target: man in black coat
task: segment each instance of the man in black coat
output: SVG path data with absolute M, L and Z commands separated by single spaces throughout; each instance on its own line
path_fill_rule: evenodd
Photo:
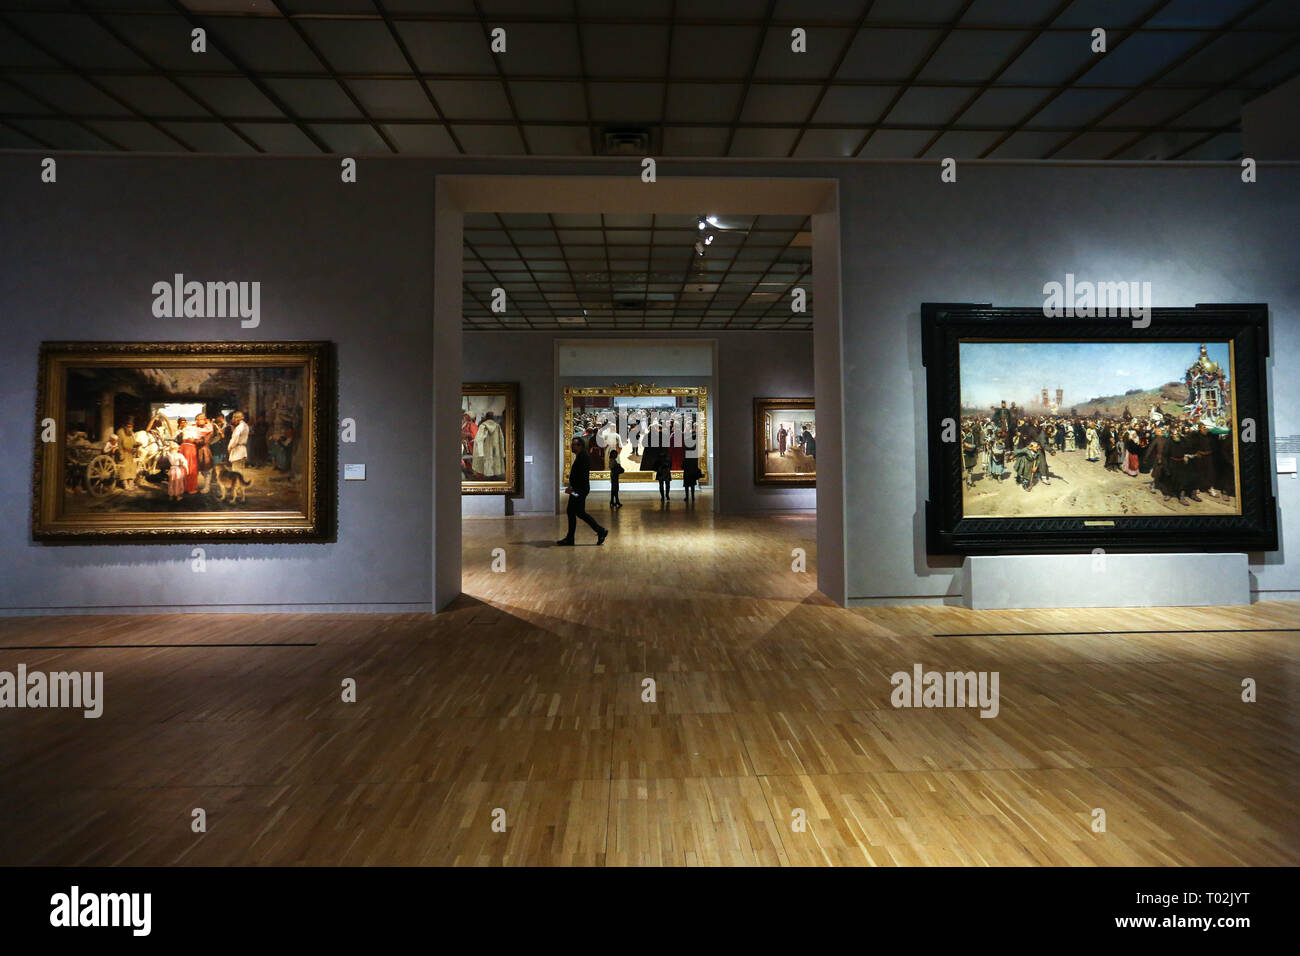
M 1166 501 L 1178 492 L 1170 470 L 1169 456 L 1170 440 L 1164 427 L 1157 426 L 1145 454 L 1145 465 L 1149 470 L 1152 477 L 1151 493 L 1161 493 Z
M 590 491 L 590 468 L 585 442 L 576 436 L 571 442 L 573 461 L 565 491 L 568 498 L 566 510 L 568 521 L 568 532 L 566 537 L 556 541 L 558 546 L 574 546 L 576 523 L 579 519 L 586 523 L 597 535 L 597 545 L 601 545 L 609 533 L 607 529 L 600 526 L 585 510 L 585 501 Z

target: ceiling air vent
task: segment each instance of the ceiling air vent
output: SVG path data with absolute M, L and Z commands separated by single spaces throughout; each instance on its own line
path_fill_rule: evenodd
M 652 154 L 651 132 L 645 127 L 630 128 L 606 128 L 600 131 L 599 151 L 602 155 L 619 156 L 647 156 Z

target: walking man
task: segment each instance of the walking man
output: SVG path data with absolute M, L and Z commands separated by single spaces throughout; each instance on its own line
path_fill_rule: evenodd
M 590 491 L 590 482 L 589 477 L 590 467 L 585 442 L 580 438 L 575 437 L 571 441 L 570 447 L 573 454 L 573 464 L 569 473 L 568 486 L 565 490 L 568 497 L 566 512 L 568 520 L 568 534 L 556 542 L 558 546 L 574 546 L 575 540 L 576 521 L 580 519 L 590 527 L 597 535 L 597 545 L 602 545 L 609 532 L 601 526 L 585 511 L 585 501 Z

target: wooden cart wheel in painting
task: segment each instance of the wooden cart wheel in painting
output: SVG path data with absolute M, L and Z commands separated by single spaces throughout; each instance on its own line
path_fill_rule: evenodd
M 116 486 L 117 478 L 117 465 L 113 456 L 105 454 L 94 457 L 86 468 L 86 487 L 91 494 L 96 497 L 102 497 L 112 492 Z

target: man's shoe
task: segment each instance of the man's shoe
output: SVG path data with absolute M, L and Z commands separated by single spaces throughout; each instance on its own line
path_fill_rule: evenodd
M 556 541 L 556 546 L 574 546 L 574 541 L 567 539 L 560 539 Z
M 597 546 L 602 545 L 604 541 L 607 537 L 609 533 L 609 529 L 603 529 L 597 533 Z

